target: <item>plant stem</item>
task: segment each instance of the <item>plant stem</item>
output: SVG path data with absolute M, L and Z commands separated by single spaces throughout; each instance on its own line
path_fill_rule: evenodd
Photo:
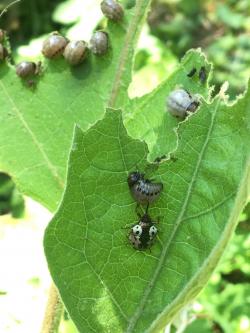
M 21 1 L 22 0 L 16 0 L 12 2 L 3 9 L 0 13 L 0 17 L 1 19 L 1 15 L 2 17 L 8 10 L 11 6 L 16 4 L 17 3 Z
M 57 333 L 64 308 L 62 303 L 57 289 L 53 282 L 50 288 L 49 295 L 47 303 L 44 317 L 42 325 L 41 333 Z

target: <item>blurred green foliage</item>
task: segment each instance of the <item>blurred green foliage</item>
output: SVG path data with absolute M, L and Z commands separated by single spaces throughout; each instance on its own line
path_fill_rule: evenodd
M 222 328 L 222 332 L 230 333 L 233 332 L 250 332 L 250 320 L 249 316 L 250 312 L 250 264 L 249 260 L 250 254 L 250 239 L 249 234 L 235 236 L 230 246 L 226 251 L 223 259 L 208 285 L 204 290 L 200 297 L 200 301 L 203 305 L 210 318 Z
M 13 50 L 20 45 L 26 44 L 32 39 L 44 34 L 52 31 L 61 29 L 62 25 L 56 22 L 53 22 L 51 18 L 51 14 L 57 6 L 62 1 L 58 0 L 49 1 L 47 0 L 22 0 L 10 7 L 6 14 L 1 17 L 1 28 L 3 28 L 7 31 L 10 38 Z M 0 12 L 14 1 L 12 0 L 2 0 L 0 3 Z
M 247 0 L 232 0 L 222 1 L 208 0 L 204 1 L 188 0 L 161 0 L 153 2 L 153 7 L 148 19 L 151 33 L 162 41 L 164 46 L 170 49 L 179 60 L 188 49 L 200 47 L 207 54 L 208 58 L 214 65 L 214 77 L 211 83 L 215 85 L 215 92 L 218 92 L 219 88 L 224 81 L 230 81 L 229 94 L 232 99 L 238 94 L 243 92 L 250 73 L 250 2 Z
M 239 94 L 243 92 L 250 73 L 250 0 L 244 0 L 154 0 L 147 24 L 140 39 L 134 69 L 134 80 L 131 86 L 131 95 L 141 95 L 151 90 L 172 72 L 187 50 L 199 47 L 207 54 L 208 58 L 214 65 L 214 73 L 211 84 L 215 85 L 215 94 L 225 81 L 229 81 L 229 87 L 228 94 L 232 100 Z M 248 204 L 241 217 L 234 239 L 225 253 L 221 262 L 206 288 L 197 300 L 202 308 L 195 312 L 196 319 L 186 328 L 185 333 L 221 333 L 250 333 L 250 235 L 250 204 Z M 1 28 L 7 30 L 10 38 L 12 49 L 18 53 L 18 47 L 38 38 L 43 35 L 55 30 L 74 35 L 82 32 L 83 38 L 98 24 L 100 17 L 96 9 L 100 1 L 70 0 L 65 1 L 57 0 L 23 0 L 12 7 L 1 18 Z M 13 216 L 19 216 L 23 212 L 24 204 L 10 177 L 0 172 L 0 214 L 12 212 Z M 73 324 L 65 317 L 61 328 L 61 332 L 76 332 Z M 134 6 L 135 0 L 128 0 L 124 2 L 128 9 Z M 11 1 L 3 0 L 0 4 L 0 11 L 6 7 Z M 86 10 L 91 14 L 88 21 L 84 15 Z

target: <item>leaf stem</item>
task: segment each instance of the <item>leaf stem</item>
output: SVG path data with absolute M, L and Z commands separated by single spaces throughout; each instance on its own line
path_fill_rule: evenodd
M 120 92 L 121 87 L 127 85 L 125 77 L 127 75 L 126 71 L 126 67 L 128 62 L 128 60 L 132 53 L 132 51 L 138 39 L 147 13 L 151 4 L 151 0 L 137 0 L 136 3 L 135 12 L 127 28 L 126 39 L 125 37 L 124 45 L 121 51 L 120 59 L 118 65 L 116 75 L 115 75 L 111 93 L 110 98 L 108 102 L 108 106 L 113 108 L 117 106 L 117 99 L 121 99 Z
M 63 305 L 60 298 L 58 291 L 53 282 L 50 288 L 49 295 L 45 311 L 44 319 L 42 324 L 41 333 L 57 333 L 61 319 L 63 311 Z
M 0 13 L 0 18 L 7 12 L 10 7 L 21 1 L 22 0 L 16 0 L 12 2 L 3 9 Z

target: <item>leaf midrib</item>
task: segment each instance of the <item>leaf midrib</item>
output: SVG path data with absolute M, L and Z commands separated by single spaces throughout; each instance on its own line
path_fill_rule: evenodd
M 50 160 L 48 156 L 36 137 L 36 136 L 22 115 L 22 114 L 19 110 L 14 101 L 9 94 L 1 80 L 0 79 L 0 84 L 5 95 L 13 107 L 13 111 L 14 111 L 17 117 L 23 125 L 27 131 L 38 150 L 41 154 L 47 166 L 55 180 L 58 184 L 61 189 L 65 188 L 64 187 L 64 181 L 59 175 L 56 168 Z
M 231 235 L 238 222 L 238 217 L 244 206 L 245 202 L 242 198 L 247 198 L 250 191 L 250 186 L 246 186 L 250 183 L 250 159 L 246 164 L 246 168 L 244 178 L 243 176 L 241 184 L 238 189 L 238 190 L 234 192 L 235 198 L 236 196 L 234 207 L 236 207 L 230 215 L 229 222 L 223 232 L 220 239 L 208 257 L 200 268 L 184 288 L 180 294 L 170 303 L 167 306 L 163 312 L 160 316 L 164 317 L 168 310 L 174 306 L 180 304 L 182 304 L 182 300 L 188 295 L 188 290 L 190 290 L 193 286 L 198 284 L 202 278 L 202 275 L 206 276 L 206 280 L 207 280 L 211 271 L 211 267 L 215 267 L 220 259 L 222 253 L 225 249 L 228 239 Z M 148 333 L 152 332 L 156 326 L 156 321 L 145 331 Z M 229 196 L 226 200 L 230 200 Z
M 206 139 L 203 145 L 199 156 L 196 165 L 193 175 L 188 187 L 187 194 L 183 203 L 182 208 L 178 216 L 174 227 L 166 245 L 162 248 L 162 252 L 157 266 L 151 279 L 148 283 L 143 296 L 140 303 L 139 303 L 134 315 L 130 320 L 127 329 L 126 333 L 130 333 L 134 332 L 134 329 L 146 304 L 146 303 L 151 292 L 155 285 L 157 279 L 159 275 L 167 256 L 168 250 L 180 226 L 187 208 L 190 198 L 192 194 L 192 190 L 196 181 L 199 170 L 210 138 L 214 125 L 214 121 L 219 105 L 219 99 L 216 105 L 215 109 L 211 116 L 211 122 L 207 134 Z

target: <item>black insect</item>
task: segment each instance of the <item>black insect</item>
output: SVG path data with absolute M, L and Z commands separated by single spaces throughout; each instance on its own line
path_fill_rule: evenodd
M 136 201 L 141 204 L 148 204 L 154 202 L 159 196 L 163 188 L 163 184 L 161 183 L 154 183 L 149 179 L 145 179 L 145 175 L 142 173 L 135 171 L 130 173 L 127 179 L 128 185 L 130 189 L 131 194 Z
M 129 233 L 128 237 L 130 242 L 135 249 L 142 250 L 147 249 L 151 247 L 153 243 L 158 231 L 155 225 L 156 224 L 147 213 L 147 209 L 145 214 L 141 216 L 138 213 L 139 219 L 139 220 L 137 224 L 133 225 Z
M 206 82 L 207 76 L 206 70 L 204 66 L 202 66 L 199 72 L 199 78 L 202 84 Z
M 157 163 L 159 163 L 163 160 L 167 158 L 167 155 L 162 155 L 162 156 L 155 158 L 154 162 Z
M 192 68 L 191 71 L 186 75 L 189 77 L 193 77 L 195 74 L 197 70 L 196 68 Z

